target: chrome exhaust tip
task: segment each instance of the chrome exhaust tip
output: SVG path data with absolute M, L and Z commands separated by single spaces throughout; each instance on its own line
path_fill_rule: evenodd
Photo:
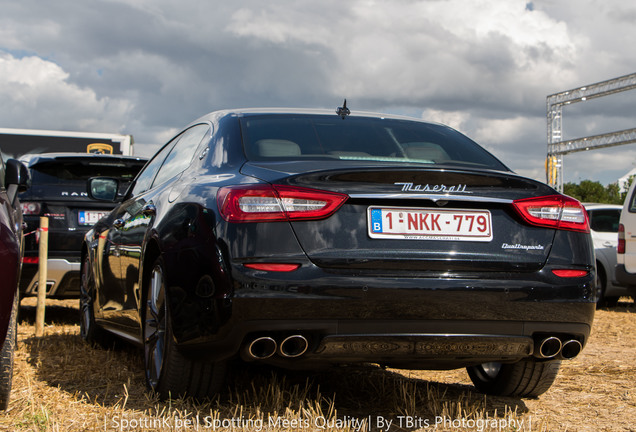
M 560 339 L 552 336 L 542 339 L 535 341 L 535 356 L 546 359 L 556 357 L 560 352 L 562 348 L 562 343 Z
M 308 341 L 304 336 L 300 335 L 293 335 L 284 339 L 280 344 L 279 348 L 279 352 L 281 356 L 289 358 L 293 358 L 298 357 L 302 355 L 307 351 L 308 347 Z
M 277 343 L 273 338 L 269 337 L 259 337 L 250 343 L 247 348 L 247 353 L 251 358 L 260 360 L 268 358 L 275 354 L 277 347 Z
M 577 340 L 573 339 L 565 342 L 562 347 L 561 352 L 561 357 L 567 360 L 575 358 L 582 350 L 582 344 Z

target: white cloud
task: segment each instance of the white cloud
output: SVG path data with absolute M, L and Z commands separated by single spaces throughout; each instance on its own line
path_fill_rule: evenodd
M 549 94 L 636 71 L 636 58 L 625 51 L 636 35 L 636 6 L 617 0 L 537 0 L 527 9 L 525 0 L 347 0 L 287 0 L 223 2 L 148 0 L 100 0 L 93 2 L 23 0 L 19 2 L 4 2 L 0 19 L 0 53 L 4 68 L 11 68 L 11 74 L 0 74 L 0 95 L 12 108 L 0 107 L 0 127 L 44 127 L 131 133 L 137 141 L 153 145 L 198 116 L 215 109 L 250 106 L 336 107 L 346 97 L 350 108 L 421 115 L 450 125 L 483 144 L 518 172 L 542 171 L 546 148 L 545 98 Z M 634 127 L 628 104 L 625 108 L 590 105 L 590 112 L 568 111 L 564 120 L 565 134 L 576 138 L 590 131 Z M 18 67 L 30 69 L 25 74 L 15 75 Z M 16 76 L 33 82 L 17 82 Z
M 285 2 L 270 2 L 251 7 L 243 7 L 234 13 L 226 30 L 253 42 L 260 41 L 276 45 L 302 44 L 317 50 L 330 52 L 335 58 L 329 88 L 334 95 L 345 95 L 351 98 L 391 101 L 396 104 L 422 104 L 428 101 L 471 99 L 474 106 L 480 99 L 491 105 L 496 102 L 507 106 L 535 96 L 536 90 L 552 83 L 556 91 L 575 75 L 569 70 L 576 61 L 577 46 L 585 43 L 584 39 L 572 40 L 565 23 L 553 19 L 543 12 L 526 10 L 524 1 L 504 2 L 489 0 L 470 2 L 452 0 L 444 2 L 426 1 L 354 1 L 346 3 L 322 2 L 323 12 L 319 16 L 313 8 L 289 10 L 282 7 Z
M 465 130 L 465 126 L 470 118 L 470 113 L 465 111 L 444 111 L 429 108 L 422 113 L 421 118 L 426 121 L 434 122 L 444 124 L 459 131 Z
M 536 119 L 524 117 L 512 117 L 514 118 L 483 120 L 479 124 L 475 131 L 475 138 L 479 141 L 489 142 L 493 144 L 498 145 L 514 142 L 529 131 L 535 129 L 537 125 Z M 545 129 L 545 124 L 542 124 L 543 128 Z
M 45 129 L 118 132 L 124 129 L 127 115 L 131 107 L 128 101 L 106 97 L 98 98 L 93 90 L 77 86 L 69 81 L 69 74 L 56 64 L 37 57 L 24 57 L 19 59 L 7 54 L 0 55 L 0 97 L 3 101 L 0 116 L 3 120 L 3 127 Z

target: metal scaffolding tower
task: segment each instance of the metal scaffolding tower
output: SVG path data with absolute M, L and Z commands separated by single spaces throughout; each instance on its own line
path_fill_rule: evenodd
M 636 142 L 636 129 L 631 129 L 575 139 L 562 142 L 562 108 L 568 105 L 625 91 L 636 89 L 636 73 L 554 94 L 547 96 L 547 141 L 548 139 L 546 166 L 546 182 L 559 191 L 563 191 L 563 155 L 576 152 L 585 151 L 628 144 Z

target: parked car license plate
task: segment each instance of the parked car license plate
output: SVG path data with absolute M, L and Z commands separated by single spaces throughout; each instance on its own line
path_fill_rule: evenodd
M 371 238 L 381 238 L 425 240 L 460 241 L 491 241 L 493 237 L 492 229 L 491 214 L 488 210 L 475 210 L 424 208 L 383 207 L 368 207 L 368 233 Z
M 100 219 L 104 216 L 110 212 L 107 211 L 78 211 L 78 221 L 79 225 L 93 225 Z

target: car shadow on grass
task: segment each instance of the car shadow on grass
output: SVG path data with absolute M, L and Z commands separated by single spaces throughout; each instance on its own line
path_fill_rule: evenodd
M 620 297 L 616 303 L 611 305 L 603 304 L 599 309 L 603 310 L 619 312 L 623 312 L 632 313 L 636 312 L 636 300 L 629 297 Z
M 115 349 L 106 350 L 87 346 L 75 331 L 52 335 L 48 332 L 43 338 L 28 337 L 22 340 L 28 354 L 28 363 L 34 368 L 39 379 L 82 402 L 99 406 L 105 417 L 123 412 L 140 413 L 150 418 L 171 418 L 194 412 L 202 425 L 211 419 L 231 421 L 240 417 L 244 419 L 261 419 L 267 425 L 280 425 L 289 419 L 304 418 L 310 426 L 322 426 L 319 422 L 337 419 L 370 422 L 373 430 L 377 429 L 379 418 L 405 421 L 400 429 L 417 429 L 418 424 L 406 422 L 419 422 L 419 426 L 434 425 L 441 415 L 449 419 L 466 418 L 504 418 L 510 415 L 521 416 L 529 411 L 522 399 L 485 396 L 466 384 L 448 384 L 404 376 L 398 371 L 386 370 L 374 365 L 331 369 L 317 372 L 286 371 L 262 365 L 249 365 L 239 362 L 231 366 L 223 392 L 211 399 L 202 401 L 185 398 L 163 401 L 147 391 L 144 377 L 142 352 L 139 348 L 123 344 Z
M 59 324 L 68 325 L 79 324 L 79 310 L 77 304 L 79 300 L 55 300 L 47 299 L 45 305 L 45 320 L 46 324 Z M 25 323 L 31 325 L 35 324 L 37 303 L 36 298 L 30 297 L 21 300 L 19 315 L 19 322 Z

